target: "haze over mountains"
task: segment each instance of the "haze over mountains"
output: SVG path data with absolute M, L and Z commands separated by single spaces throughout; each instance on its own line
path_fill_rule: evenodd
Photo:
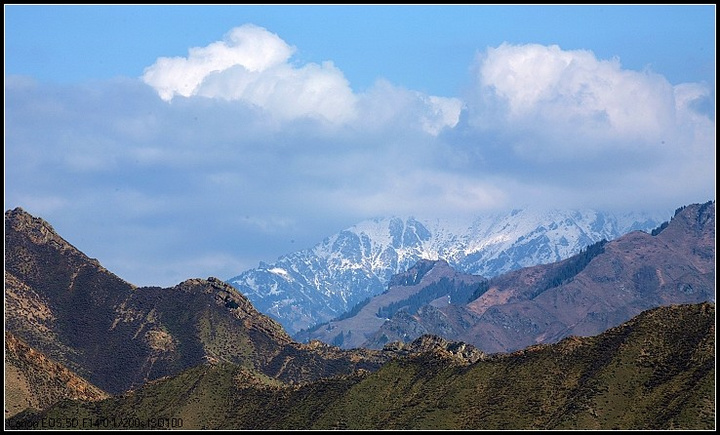
M 616 214 L 591 210 L 577 211 L 516 209 L 507 213 L 478 216 L 472 220 L 454 219 L 432 220 L 389 218 L 365 221 L 329 237 L 312 248 L 282 256 L 273 264 L 261 263 L 258 268 L 246 271 L 227 281 L 248 297 L 259 310 L 277 320 L 291 335 L 341 315 L 362 301 L 385 291 L 392 275 L 406 271 L 420 259 L 443 259 L 460 272 L 481 275 L 488 278 L 523 267 L 560 261 L 601 240 L 611 240 L 634 230 L 649 231 L 670 217 L 645 214 Z

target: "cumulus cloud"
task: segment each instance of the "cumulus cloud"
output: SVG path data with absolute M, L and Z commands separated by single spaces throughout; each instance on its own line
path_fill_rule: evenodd
M 455 140 L 455 148 L 465 153 L 473 163 L 505 178 L 506 191 L 515 197 L 539 190 L 549 193 L 544 197 L 556 202 L 582 202 L 583 196 L 599 204 L 637 204 L 664 201 L 684 202 L 681 198 L 702 192 L 712 198 L 715 155 L 715 123 L 710 109 L 710 89 L 703 83 L 671 84 L 661 75 L 648 70 L 638 71 L 624 69 L 617 58 L 602 61 L 589 50 L 563 50 L 555 45 L 512 45 L 506 43 L 479 54 L 475 68 L 475 82 L 466 102 L 468 116 L 462 141 L 475 143 L 474 148 Z
M 514 144 L 515 152 L 528 158 L 574 158 L 580 154 L 593 157 L 602 152 L 630 147 L 648 152 L 675 136 L 688 107 L 682 100 L 703 96 L 696 88 L 689 98 L 682 86 L 673 86 L 662 76 L 651 71 L 635 71 L 623 69 L 618 59 L 601 60 L 588 50 L 563 50 L 556 45 L 544 46 L 535 44 L 513 45 L 505 43 L 496 48 L 490 48 L 478 58 L 476 94 L 472 102 L 474 126 L 484 129 L 492 129 L 500 124 L 500 129 L 514 129 L 523 137 Z
M 397 102 L 389 101 L 389 94 L 404 94 L 400 99 L 406 102 L 403 108 L 416 117 L 419 125 L 426 133 L 437 135 L 444 127 L 452 127 L 457 124 L 462 106 L 460 99 L 425 95 L 419 92 L 396 89 L 381 95 L 375 91 L 361 96 L 354 93 L 343 73 L 330 61 L 297 66 L 290 61 L 295 49 L 275 34 L 261 27 L 248 24 L 230 30 L 222 41 L 214 42 L 205 47 L 191 48 L 187 57 L 161 58 L 144 70 L 142 80 L 156 90 L 163 100 L 170 101 L 177 97 L 201 97 L 242 101 L 261 108 L 281 120 L 291 120 L 306 117 L 328 121 L 335 124 L 356 123 L 365 127 L 377 127 L 381 124 L 368 125 L 367 118 L 378 118 L 362 108 L 398 107 Z M 398 116 L 397 110 L 391 113 L 387 113 L 382 119 L 385 123 Z M 383 81 L 381 87 L 387 91 L 394 87 Z M 375 102 L 366 101 L 377 97 Z
M 295 50 L 276 35 L 271 33 L 260 27 L 248 24 L 234 29 L 227 33 L 224 40 L 212 43 L 205 47 L 190 47 L 188 57 L 160 58 L 151 66 L 146 69 L 143 76 L 144 81 L 155 88 L 164 100 L 171 100 L 176 94 L 187 97 L 195 94 L 208 75 L 227 70 L 235 66 L 240 66 L 250 73 L 263 71 L 286 62 Z
M 345 77 L 331 62 L 324 62 L 320 65 L 313 63 L 297 68 L 287 62 L 296 50 L 275 34 L 257 26 L 248 24 L 232 29 L 223 40 L 212 43 L 205 47 L 191 48 L 187 57 L 161 58 L 143 72 L 143 80 L 155 89 L 164 100 L 169 101 L 178 96 L 186 97 L 199 96 L 232 100 L 241 100 L 269 110 L 281 119 L 291 119 L 304 116 L 320 118 L 335 122 L 344 122 L 354 117 L 354 96 Z

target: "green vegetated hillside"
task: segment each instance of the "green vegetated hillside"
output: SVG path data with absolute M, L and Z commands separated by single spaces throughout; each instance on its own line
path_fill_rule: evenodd
M 415 341 L 415 351 L 392 360 L 374 372 L 365 371 L 294 385 L 283 384 L 247 367 L 221 362 L 194 367 L 176 376 L 158 380 L 130 393 L 97 402 L 64 401 L 41 413 L 27 411 L 5 421 L 8 428 L 32 427 L 67 418 L 109 426 L 125 423 L 133 425 L 161 424 L 178 428 L 241 429 L 711 429 L 715 428 L 715 305 L 710 303 L 661 307 L 646 311 L 626 323 L 593 337 L 569 337 L 554 345 L 537 345 L 509 354 L 486 355 L 468 351 L 464 345 L 426 336 Z

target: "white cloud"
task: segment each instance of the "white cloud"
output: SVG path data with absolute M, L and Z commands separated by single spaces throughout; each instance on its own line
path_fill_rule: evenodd
M 676 89 L 661 75 L 648 71 L 641 72 L 622 69 L 619 59 L 598 60 L 591 51 L 581 50 L 566 51 L 555 45 L 545 46 L 535 44 L 513 45 L 505 43 L 496 48 L 490 48 L 480 57 L 477 80 L 478 92 L 474 102 L 474 125 L 484 128 L 501 124 L 501 129 L 516 129 L 531 143 L 516 143 L 516 152 L 529 158 L 541 158 L 540 154 L 545 153 L 557 157 L 577 157 L 577 146 L 582 146 L 581 155 L 590 156 L 608 149 L 631 147 L 648 151 L 674 133 L 683 114 L 678 112 Z
M 445 128 L 452 128 L 456 126 L 459 120 L 464 104 L 462 100 L 455 98 L 432 96 L 395 86 L 386 80 L 380 79 L 366 92 L 358 96 L 358 117 L 354 124 L 362 129 L 395 128 L 400 124 L 404 130 L 408 128 L 436 136 Z
M 188 57 L 160 58 L 151 66 L 146 69 L 143 76 L 144 81 L 155 88 L 164 100 L 171 100 L 176 94 L 187 97 L 194 95 L 207 76 L 213 73 L 221 72 L 236 66 L 241 66 L 250 73 L 259 72 L 286 62 L 295 50 L 277 36 L 260 27 L 248 24 L 234 29 L 227 33 L 224 40 L 212 43 L 205 47 L 190 48 Z
M 347 122 L 355 117 L 355 97 L 342 73 L 330 62 L 323 62 L 322 65 L 308 64 L 299 69 L 287 64 L 279 65 L 266 71 L 250 72 L 241 67 L 235 66 L 224 71 L 209 74 L 193 93 L 204 97 L 246 101 L 265 109 L 282 119 L 288 120 L 306 116 L 323 119 L 333 122 Z
M 448 98 L 433 96 L 426 97 L 421 95 L 421 97 L 425 103 L 428 110 L 426 114 L 422 119 L 423 128 L 429 133 L 436 136 L 443 128 L 452 128 L 457 125 L 463 106 L 463 102 L 456 98 Z
M 330 62 L 324 62 L 320 65 L 312 63 L 298 68 L 288 62 L 295 50 L 275 34 L 255 25 L 244 25 L 231 30 L 222 41 L 212 43 L 205 47 L 191 48 L 187 57 L 161 58 L 145 70 L 142 79 L 155 89 L 164 100 L 169 101 L 178 96 L 186 97 L 197 96 L 230 100 L 240 100 L 266 109 L 281 119 L 293 119 L 301 117 L 319 118 L 334 122 L 346 122 L 354 117 L 355 97 L 342 73 Z
M 392 120 L 409 115 L 427 134 L 436 135 L 446 127 L 452 128 L 457 124 L 463 104 L 459 99 L 425 95 L 421 93 L 397 88 L 386 82 L 381 82 L 380 88 L 363 95 L 355 95 L 343 73 L 330 61 L 297 66 L 289 61 L 296 50 L 276 35 L 263 28 L 252 25 L 244 25 L 230 31 L 222 41 L 212 43 L 205 47 L 191 48 L 187 57 L 161 58 L 145 70 L 142 80 L 156 90 L 163 100 L 170 101 L 177 97 L 202 97 L 244 102 L 260 107 L 278 119 L 284 121 L 307 117 L 337 124 L 357 123 L 365 127 L 377 128 Z M 373 119 L 380 122 L 368 123 L 366 119 Z M 379 109 L 383 115 L 378 116 L 374 113 Z M 366 101 L 358 105 L 359 100 Z

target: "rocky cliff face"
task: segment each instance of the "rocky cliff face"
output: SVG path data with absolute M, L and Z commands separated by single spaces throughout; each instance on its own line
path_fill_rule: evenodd
M 460 272 L 491 277 L 523 267 L 560 261 L 603 239 L 610 240 L 636 229 L 648 231 L 658 225 L 667 216 L 633 215 L 620 216 L 596 211 L 550 211 L 514 210 L 510 213 L 483 216 L 470 220 L 433 220 L 389 218 L 365 221 L 327 238 L 311 249 L 296 252 L 280 258 L 273 264 L 262 263 L 258 268 L 246 271 L 227 281 L 251 300 L 259 310 L 280 322 L 291 335 L 340 316 L 362 301 L 385 291 L 392 276 L 408 269 L 420 260 L 444 260 Z

